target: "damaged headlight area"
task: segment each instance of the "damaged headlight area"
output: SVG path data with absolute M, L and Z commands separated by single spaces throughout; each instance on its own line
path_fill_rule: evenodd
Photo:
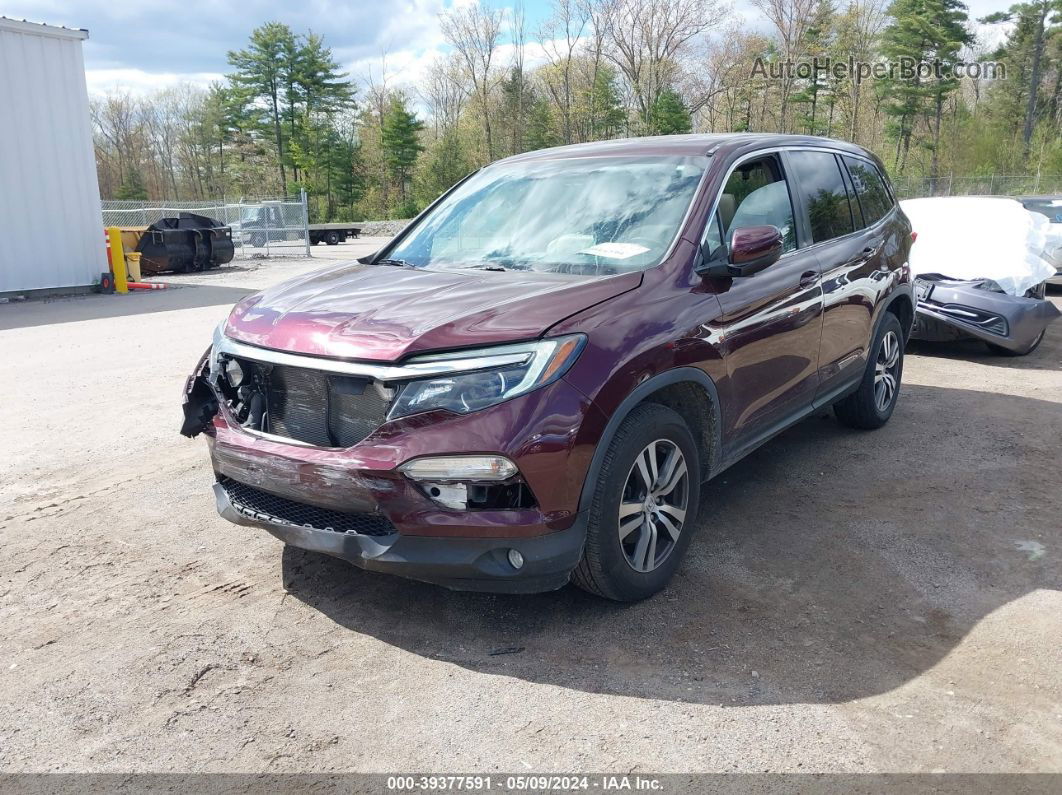
M 210 363 L 213 357 L 213 349 L 208 349 L 200 359 L 194 371 L 186 380 L 182 395 L 183 420 L 179 433 L 192 439 L 208 429 L 212 420 L 218 409 L 216 394 L 209 384 L 210 372 Z
M 534 497 L 513 462 L 503 456 L 495 455 L 423 456 L 407 462 L 398 468 L 407 478 L 414 481 L 427 496 L 443 507 L 461 510 L 506 510 L 534 507 Z
M 547 385 L 557 380 L 571 367 L 585 344 L 584 335 L 570 335 L 527 343 L 417 357 L 406 363 L 409 368 L 443 366 L 462 367 L 462 362 L 468 362 L 469 372 L 456 372 L 406 383 L 401 389 L 388 416 L 392 419 L 432 410 L 444 410 L 465 414 L 489 407 Z

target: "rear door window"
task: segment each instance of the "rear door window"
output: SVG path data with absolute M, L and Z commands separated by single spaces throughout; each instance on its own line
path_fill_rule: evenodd
M 843 159 L 847 167 L 862 213 L 866 226 L 871 226 L 886 215 L 892 207 L 893 203 L 881 175 L 876 167 L 867 161 L 845 155 Z
M 812 151 L 794 151 L 789 153 L 789 160 L 808 214 L 813 244 L 852 233 L 855 229 L 851 204 L 839 165 L 833 153 Z

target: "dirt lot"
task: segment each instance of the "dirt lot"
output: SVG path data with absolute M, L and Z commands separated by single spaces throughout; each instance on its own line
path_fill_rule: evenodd
M 95 296 L 0 306 L 0 579 L 0 769 L 7 771 L 920 771 L 1062 771 L 1062 489 L 1062 324 L 1055 324 L 1039 351 L 1024 360 L 992 357 L 977 345 L 910 350 L 899 407 L 885 430 L 857 434 L 819 416 L 791 430 L 706 487 L 700 534 L 671 589 L 646 603 L 624 607 L 598 601 L 572 588 L 534 598 L 462 594 L 364 572 L 322 557 L 287 551 L 266 532 L 229 525 L 215 516 L 205 444 L 177 436 L 180 386 L 230 304 L 255 289 L 327 263 L 320 259 L 256 264 L 180 279 L 185 288 L 130 296 Z M 349 259 L 374 247 L 372 240 L 314 252 Z

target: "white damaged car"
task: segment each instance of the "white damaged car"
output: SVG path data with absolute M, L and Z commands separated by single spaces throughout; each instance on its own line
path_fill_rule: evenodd
M 1062 285 L 1062 196 L 1025 196 L 1017 198 L 1028 211 L 1042 215 L 1047 218 L 1050 224 L 1048 245 L 1044 252 L 1044 258 L 1057 269 L 1055 275 L 1047 280 L 1050 285 Z
M 942 197 L 905 200 L 899 203 L 912 223 L 916 239 L 909 255 L 917 302 L 913 338 L 940 341 L 974 337 L 987 343 L 992 350 L 1004 355 L 1019 356 L 1031 353 L 1042 341 L 1049 323 L 1061 314 L 1045 296 L 1047 280 L 1054 277 L 1057 269 L 1044 255 L 1058 247 L 1057 230 L 1042 214 L 1030 212 L 1014 199 L 981 197 Z

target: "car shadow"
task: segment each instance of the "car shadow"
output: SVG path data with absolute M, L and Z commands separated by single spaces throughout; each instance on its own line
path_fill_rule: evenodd
M 125 295 L 93 293 L 33 299 L 0 306 L 0 331 L 13 329 L 168 311 L 213 306 L 230 306 L 257 290 L 221 286 L 184 284 L 153 290 L 134 290 Z
M 592 693 L 728 705 L 841 702 L 881 693 L 906 683 L 942 660 L 987 613 L 1038 588 L 1058 588 L 1062 578 L 1056 549 L 1040 557 L 1027 550 L 1057 537 L 1057 491 L 1045 474 L 1057 459 L 1057 442 L 1062 436 L 1062 414 L 1057 403 L 964 390 L 906 385 L 891 424 L 872 433 L 847 430 L 821 415 L 800 423 L 705 486 L 698 535 L 685 562 L 667 590 L 640 604 L 616 605 L 570 587 L 540 596 L 508 596 L 462 593 L 364 571 L 324 556 L 286 547 L 281 560 L 286 591 L 350 631 L 369 635 L 409 652 L 473 670 Z

